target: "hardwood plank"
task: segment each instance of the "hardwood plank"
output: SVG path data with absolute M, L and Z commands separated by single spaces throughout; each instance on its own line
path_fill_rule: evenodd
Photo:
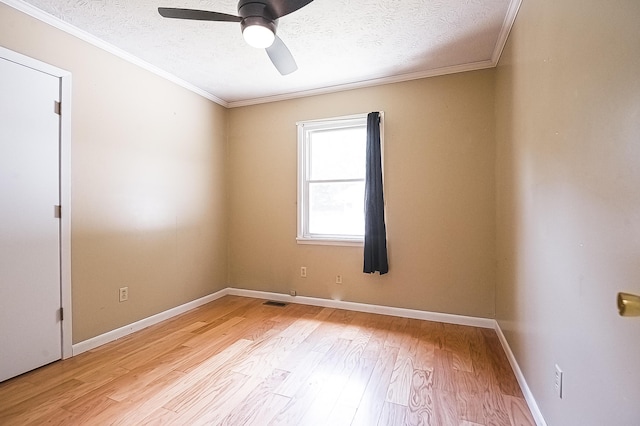
M 452 324 L 444 324 L 444 349 L 452 353 L 453 367 L 455 369 L 469 372 L 473 371 L 470 349 L 470 345 L 471 337 L 474 333 L 474 328 Z
M 387 391 L 399 349 L 392 346 L 386 346 L 382 350 L 370 378 L 353 421 L 352 426 L 377 424 L 384 404 Z
M 372 331 L 362 356 L 369 358 L 377 359 L 385 344 L 389 332 L 390 324 L 389 320 L 390 319 L 373 315 L 370 315 L 366 327 Z
M 45 424 L 49 426 L 63 426 L 77 424 L 83 424 L 78 420 L 78 416 L 61 408 L 57 408 L 54 410 L 47 413 L 43 416 L 26 422 L 22 420 L 14 422 L 13 420 L 2 424 L 6 426 L 18 425 L 23 426 L 39 426 Z
M 322 323 L 321 321 L 314 319 L 303 318 L 299 318 L 293 322 L 287 327 L 278 334 L 278 336 L 283 337 L 289 337 L 295 341 L 300 343 L 306 340 Z
M 354 311 L 351 320 L 345 324 L 345 327 L 339 337 L 348 340 L 353 340 L 362 333 L 367 320 L 366 314 L 359 312 Z
M 248 354 L 243 354 L 243 360 L 235 363 L 235 365 L 231 370 L 248 376 L 265 378 L 269 376 L 279 363 L 286 359 L 298 344 L 294 338 L 284 337 L 275 337 L 256 344 Z
M 425 370 L 416 370 L 413 371 L 410 396 L 406 419 L 406 425 L 419 426 L 436 425 L 435 420 L 433 394 L 433 375 L 431 371 Z
M 193 425 L 204 425 L 219 424 L 233 409 L 237 405 L 247 397 L 251 392 L 262 380 L 254 376 L 249 378 L 241 374 L 230 371 L 221 376 L 206 390 L 208 391 L 184 408 L 177 419 L 178 424 Z
M 418 337 L 420 325 L 418 321 L 407 319 L 406 325 L 404 331 L 404 335 L 399 344 L 399 352 L 396 361 L 387 393 L 386 401 L 404 406 L 408 406 L 411 389 L 411 383 L 416 361 L 419 343 Z
M 193 335 L 182 343 L 184 345 L 193 348 L 201 347 L 211 341 L 223 335 L 228 332 L 238 324 L 246 320 L 244 317 L 233 317 L 222 321 L 216 321 L 215 326 L 202 333 Z
M 33 395 L 38 393 L 42 388 L 28 382 L 23 375 L 6 381 L 0 384 L 0 399 L 1 403 L 0 408 L 0 414 L 2 411 L 2 407 L 10 407 L 30 398 Z
M 47 409 L 47 407 L 55 407 L 57 402 L 61 399 L 65 400 L 66 393 L 83 384 L 79 380 L 71 379 L 56 386 L 48 389 L 14 405 L 2 406 L 0 409 L 0 423 L 15 421 L 26 415 L 36 407 L 36 409 Z
M 448 391 L 454 394 L 458 391 L 454 374 L 452 355 L 449 351 L 439 349 L 435 349 L 434 352 L 435 357 L 434 380 L 434 386 L 436 389 Z
M 229 426 L 255 424 L 265 424 L 279 411 L 289 402 L 289 398 L 274 393 L 274 391 L 291 374 L 287 371 L 281 370 L 276 370 L 247 395 L 239 404 L 235 405 L 232 411 L 221 421 L 221 425 Z
M 295 363 L 281 365 L 280 368 L 286 368 L 290 373 L 286 379 L 275 389 L 275 393 L 289 398 L 293 397 L 300 388 L 307 380 L 311 373 L 321 361 L 325 354 L 313 351 L 309 351 L 302 354 L 305 355 Z
M 345 325 L 351 323 L 357 315 L 358 313 L 354 311 L 342 309 L 332 309 L 334 311 L 328 319 L 328 321 L 333 322 L 340 323 Z
M 96 405 L 96 400 L 101 400 L 106 398 L 100 390 L 104 387 L 109 385 L 120 377 L 129 371 L 117 367 L 112 370 L 106 369 L 109 373 L 104 375 L 100 381 L 83 382 L 76 379 L 71 379 L 78 383 L 70 389 L 62 392 L 59 387 L 48 390 L 54 394 L 46 397 L 46 404 L 40 404 L 27 410 L 20 417 L 25 423 L 29 423 L 33 419 L 48 418 L 54 412 L 61 408 L 67 411 L 74 411 L 69 407 L 76 400 L 80 400 L 84 404 L 92 406 Z M 32 401 L 25 401 L 27 403 L 31 405 Z
M 444 343 L 445 337 L 444 324 L 430 321 L 422 321 L 420 328 L 420 339 L 427 343 L 431 344 L 434 348 L 439 349 L 444 349 Z
M 360 357 L 344 387 L 339 398 L 339 405 L 343 407 L 354 408 L 358 407 L 367 387 L 372 374 L 377 362 L 378 361 L 370 358 Z
M 202 363 L 207 361 L 240 342 L 244 342 L 248 346 L 252 341 L 248 339 L 242 339 L 238 336 L 232 333 L 230 333 L 208 342 L 202 343 L 204 344 L 197 348 L 191 348 L 194 350 L 176 366 L 176 370 L 181 371 L 188 374 L 195 369 L 199 368 Z M 243 327 L 239 327 L 237 331 L 242 332 Z M 269 336 L 264 336 L 260 339 L 267 338 Z
M 514 397 L 509 395 L 503 395 L 503 396 L 511 426 L 535 426 L 535 421 L 530 411 L 526 402 L 523 398 Z
M 435 345 L 431 342 L 418 337 L 417 339 L 418 341 L 414 366 L 415 369 L 432 371 L 435 367 Z
M 143 418 L 142 424 L 147 425 L 152 425 L 156 426 L 163 425 L 173 425 L 178 424 L 179 420 L 179 414 L 161 407 L 152 413 L 144 419 Z
M 475 423 L 484 424 L 485 422 L 485 413 L 481 398 L 479 393 L 457 392 L 457 406 L 460 419 Z
M 459 416 L 457 406 L 456 393 L 436 388 L 433 391 L 434 403 L 435 425 L 454 425 L 459 423 Z
M 368 342 L 368 337 L 359 334 L 350 342 L 344 361 L 345 367 L 351 371 L 359 364 L 359 360 L 361 359 L 365 349 Z
M 315 425 L 322 424 L 327 424 L 327 420 L 330 415 L 333 408 L 339 401 L 339 397 L 345 388 L 351 375 L 357 366 L 354 360 L 354 349 L 358 353 L 359 346 L 354 346 L 354 342 L 350 342 L 342 358 L 336 364 L 333 372 L 325 378 L 313 402 L 301 420 L 301 424 Z
M 399 348 L 407 333 L 406 329 L 407 329 L 409 322 L 408 318 L 396 317 L 392 317 L 388 319 L 389 325 L 389 331 L 386 336 L 385 342 L 385 346 L 391 346 Z
M 331 349 L 336 340 L 338 340 L 346 327 L 345 325 L 341 323 L 323 322 L 310 333 L 304 341 L 310 345 L 313 351 L 325 353 Z
M 411 382 L 414 371 L 412 357 L 404 353 L 398 355 L 396 362 L 393 369 L 388 389 L 386 395 L 386 402 L 408 406 L 411 389 Z
M 405 420 L 407 408 L 406 406 L 392 403 L 385 401 L 383 407 L 379 420 L 377 424 L 381 426 L 392 426 L 401 425 L 405 424 Z
M 106 363 L 110 364 L 115 363 L 124 356 L 122 353 L 106 351 L 105 353 L 96 353 L 88 352 L 64 361 L 58 361 L 20 376 L 21 380 L 37 385 L 39 391 L 43 391 L 47 388 L 53 387 L 74 378 L 87 372 L 96 370 Z
M 350 342 L 342 339 L 338 339 L 331 350 L 323 355 L 322 360 L 310 374 L 306 381 L 293 396 L 289 402 L 272 420 L 269 425 L 288 425 L 299 424 L 301 420 L 319 392 L 324 380 L 332 374 L 338 363 L 345 353 Z
M 279 323 L 270 319 L 266 316 L 258 320 L 255 318 L 251 318 L 251 321 L 248 321 L 243 333 L 238 334 L 238 338 L 256 341 L 262 339 L 266 334 L 272 331 L 277 331 L 275 328 Z M 234 328 L 234 335 L 239 331 Z
M 485 390 L 481 395 L 482 408 L 486 426 L 496 426 L 511 425 L 507 407 L 503 398 L 503 395 L 494 391 Z
M 169 400 L 184 386 L 186 374 L 178 371 L 173 370 L 165 375 L 160 377 L 152 382 L 141 391 L 120 402 L 116 405 L 112 405 L 104 409 L 94 411 L 94 415 L 101 419 L 105 419 L 104 423 L 126 426 L 133 424 L 140 424 L 142 420 L 163 406 L 162 404 Z
M 120 403 L 119 403 L 108 398 L 104 398 L 96 401 L 92 409 L 92 410 L 80 414 L 75 413 L 70 416 L 63 415 L 55 418 L 47 417 L 47 422 L 53 420 L 53 424 L 68 425 L 83 425 L 92 424 L 97 425 L 112 424 L 112 417 L 108 414 L 115 412 L 112 410 L 121 410 Z M 42 425 L 43 418 L 33 423 L 35 425 Z
M 96 403 L 108 397 L 108 394 L 116 388 L 118 383 L 123 377 L 127 377 L 128 370 L 120 368 L 115 368 L 114 370 L 108 369 L 101 370 L 112 374 L 106 376 L 101 382 L 84 382 L 78 386 L 71 392 L 65 393 L 66 401 L 61 402 L 61 407 L 71 412 L 78 414 L 83 413 L 96 405 Z
M 256 415 L 245 423 L 240 423 L 244 426 L 263 426 L 271 423 L 275 416 L 285 408 L 290 402 L 290 398 L 284 397 L 280 395 L 271 393 L 265 403 L 260 409 Z M 235 426 L 235 424 L 229 424 L 229 426 Z
M 350 406 L 339 403 L 334 408 L 331 412 L 326 424 L 333 426 L 350 426 L 355 415 L 357 407 Z
M 224 391 L 224 386 L 237 380 L 245 380 L 247 376 L 229 369 L 225 364 L 231 360 L 227 359 L 220 364 L 219 367 L 215 367 L 208 371 L 198 374 L 194 372 L 186 375 L 182 384 L 184 389 L 180 391 L 162 406 L 173 411 L 180 412 L 184 411 L 194 403 L 200 400 L 207 400 L 210 396 L 212 392 L 220 392 L 220 388 Z
M 142 393 L 134 397 L 135 410 L 127 415 L 127 419 L 119 418 L 117 424 L 132 424 L 139 423 L 146 417 L 158 409 L 168 404 L 178 404 L 183 402 L 187 395 L 202 392 L 201 381 L 210 376 L 219 377 L 226 369 L 229 361 L 253 342 L 246 340 L 239 340 L 220 353 L 202 363 L 187 373 L 175 370 L 170 374 L 154 382 Z
M 196 334 L 203 334 L 215 328 L 233 318 L 241 317 L 245 318 L 249 315 L 260 315 L 261 300 L 238 298 L 222 306 L 216 306 L 215 309 L 211 309 L 208 305 L 204 305 L 203 310 L 205 310 L 202 316 L 205 320 L 206 324 L 193 332 Z
M 333 314 L 335 310 L 336 309 L 330 308 L 322 307 L 314 314 L 310 313 L 312 312 L 307 312 L 305 316 L 303 317 L 308 317 L 321 322 L 329 321 L 329 319 Z M 307 308 L 309 308 L 308 305 Z
M 166 375 L 173 370 L 185 359 L 187 359 L 194 350 L 187 347 L 179 347 L 173 351 L 157 359 L 157 363 L 149 363 L 131 371 L 126 375 L 119 378 L 112 385 L 113 389 L 108 395 L 109 398 L 120 402 L 132 398 L 139 393 L 142 392 L 152 383 Z

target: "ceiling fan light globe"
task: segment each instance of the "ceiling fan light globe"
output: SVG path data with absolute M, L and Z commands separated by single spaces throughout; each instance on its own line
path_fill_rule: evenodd
M 270 47 L 273 43 L 275 39 L 275 34 L 268 28 L 264 26 L 260 25 L 248 25 L 243 30 L 243 36 L 246 42 L 251 46 L 257 48 L 265 48 Z

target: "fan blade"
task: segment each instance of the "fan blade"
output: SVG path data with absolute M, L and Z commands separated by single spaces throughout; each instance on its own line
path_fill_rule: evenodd
M 296 11 L 312 2 L 314 0 L 270 0 L 265 2 L 267 3 L 270 11 L 272 12 L 274 19 L 278 19 L 284 16 Z
M 269 47 L 265 49 L 270 59 L 281 75 L 287 75 L 297 70 L 298 68 L 296 63 L 291 53 L 282 40 L 276 35 L 273 44 Z
M 159 7 L 158 11 L 160 15 L 166 18 L 212 21 L 237 22 L 241 22 L 242 18 L 232 15 L 216 12 L 192 9 L 170 8 Z

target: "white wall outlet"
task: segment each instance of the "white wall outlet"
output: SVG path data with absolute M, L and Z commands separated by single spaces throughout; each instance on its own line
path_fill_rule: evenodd
M 121 287 L 119 290 L 119 302 L 123 302 L 128 300 L 128 291 L 129 293 L 128 287 Z
M 340 275 L 336 275 L 336 284 L 341 284 L 343 283 L 342 278 L 342 276 Z
M 296 296 L 297 294 L 296 290 L 290 290 L 290 295 L 292 296 Z
M 563 372 L 557 364 L 555 366 L 555 372 L 554 387 L 556 394 L 559 398 L 562 398 L 563 384 Z
M 304 266 L 303 265 L 300 269 L 300 276 L 304 278 L 308 277 L 307 276 L 307 268 Z

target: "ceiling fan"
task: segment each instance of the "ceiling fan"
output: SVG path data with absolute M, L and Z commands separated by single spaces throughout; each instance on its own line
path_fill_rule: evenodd
M 282 75 L 287 75 L 297 70 L 297 65 L 291 53 L 284 43 L 276 34 L 278 19 L 293 12 L 309 4 L 312 0 L 238 0 L 238 16 L 222 13 L 209 11 L 190 9 L 158 7 L 158 11 L 161 16 L 168 18 L 228 22 L 239 22 L 245 41 L 250 45 L 257 48 L 264 48 L 273 64 Z

